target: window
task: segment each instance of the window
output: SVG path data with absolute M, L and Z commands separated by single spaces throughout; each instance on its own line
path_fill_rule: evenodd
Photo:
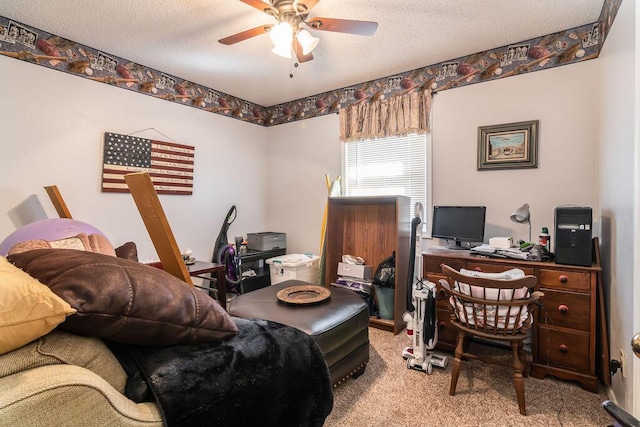
M 344 165 L 343 172 L 345 196 L 405 195 L 410 197 L 412 207 L 417 202 L 421 202 L 424 209 L 423 226 L 422 233 L 430 236 L 431 196 L 431 134 L 414 134 L 406 136 L 381 138 L 344 143 Z M 415 212 L 411 208 L 409 222 L 413 217 Z

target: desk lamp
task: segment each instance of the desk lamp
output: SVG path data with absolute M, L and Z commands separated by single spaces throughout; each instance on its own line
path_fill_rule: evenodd
M 525 203 L 525 204 L 518 208 L 511 214 L 510 218 L 513 222 L 520 223 L 529 223 L 529 238 L 528 242 L 531 242 L 531 227 L 530 216 L 529 205 Z

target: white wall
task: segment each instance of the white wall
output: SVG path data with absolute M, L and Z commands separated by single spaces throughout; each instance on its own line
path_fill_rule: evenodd
M 536 241 L 542 227 L 548 227 L 554 244 L 553 225 L 553 209 L 556 205 L 571 204 L 590 206 L 597 212 L 597 176 L 596 97 L 593 87 L 596 69 L 595 61 L 592 61 L 445 91 L 435 96 L 433 104 L 433 203 L 437 205 L 487 205 L 485 240 L 497 236 L 510 236 L 516 239 L 528 240 L 529 226 L 511 222 L 509 218 L 512 211 L 527 202 L 530 206 L 532 229 L 532 240 Z M 539 120 L 538 168 L 527 169 L 476 171 L 478 127 L 530 120 Z M 444 243 L 436 240 L 431 245 Z
M 0 235 L 6 235 L 38 215 L 57 216 L 42 187 L 57 184 L 75 218 L 94 224 L 118 244 L 135 239 L 144 258 L 156 257 L 130 195 L 100 193 L 103 131 L 130 133 L 149 128 L 155 128 L 138 136 L 173 140 L 196 147 L 194 196 L 160 196 L 180 247 L 190 247 L 199 258 L 208 259 L 225 214 L 232 204 L 238 205 L 238 217 L 227 237 L 259 231 L 286 231 L 289 252 L 318 252 L 322 219 L 327 195 L 325 173 L 333 179 L 340 174 L 342 146 L 338 139 L 338 115 L 329 115 L 265 129 L 261 127 L 119 89 L 1 56 L 2 79 L 0 85 L 5 101 L 0 106 L 3 128 L 0 162 L 2 210 L 8 214 L 0 217 Z M 528 227 L 508 221 L 511 211 L 526 201 L 531 206 L 534 237 L 542 226 L 553 227 L 552 209 L 556 204 L 570 203 L 588 205 L 598 211 L 595 139 L 597 110 L 593 85 L 596 61 L 587 62 L 446 91 L 436 95 L 434 102 L 434 197 L 434 204 L 485 204 L 488 208 L 487 236 L 506 235 L 526 239 Z M 477 126 L 540 119 L 539 169 L 476 172 Z M 25 98 L 24 84 L 32 85 L 34 96 Z
M 193 196 L 160 195 L 161 201 L 180 248 L 191 248 L 198 259 L 210 260 L 215 240 L 226 213 L 232 204 L 238 205 L 238 218 L 229 231 L 229 238 L 266 227 L 266 180 L 266 128 L 131 92 L 9 58 L 0 55 L 1 83 L 0 121 L 2 129 L 0 139 L 0 236 L 6 236 L 26 223 L 47 217 L 58 218 L 43 186 L 57 184 L 74 218 L 92 224 L 108 236 L 116 246 L 130 240 L 136 241 L 141 259 L 152 259 L 157 257 L 130 194 L 101 193 L 102 141 L 104 131 L 128 134 L 149 128 L 156 129 L 135 135 L 195 146 L 195 174 Z
M 322 219 L 328 194 L 325 177 L 328 173 L 332 181 L 341 173 L 341 144 L 339 140 L 339 123 L 337 114 L 328 115 L 277 126 L 268 129 L 268 152 L 267 156 L 268 168 L 268 225 L 274 231 L 287 232 L 287 252 L 292 253 L 310 253 L 319 254 Z
M 560 204 L 574 204 L 590 206 L 594 209 L 594 221 L 598 222 L 597 171 L 597 102 L 593 87 L 597 69 L 595 60 L 497 81 L 444 91 L 434 97 L 433 134 L 433 204 L 487 205 L 487 223 L 486 238 L 497 236 L 512 236 L 517 239 L 528 239 L 528 226 L 510 222 L 510 213 L 524 203 L 530 203 L 534 240 L 542 226 L 553 227 L 553 207 Z M 328 173 L 333 178 L 340 173 L 342 147 L 338 139 L 339 125 L 337 114 L 269 128 L 269 226 L 287 232 L 291 250 L 298 252 L 319 248 L 321 220 L 327 193 L 323 174 Z M 478 126 L 506 123 L 540 119 L 539 168 L 498 171 L 476 171 Z M 435 239 L 422 246 L 439 245 L 445 242 Z
M 638 192 L 638 150 L 637 129 L 638 111 L 635 103 L 638 90 L 636 68 L 635 24 L 636 14 L 634 1 L 624 0 L 597 61 L 600 69 L 598 82 L 599 96 L 599 146 L 600 188 L 599 195 L 602 214 L 602 250 L 604 269 L 604 285 L 609 308 L 610 349 L 611 358 L 620 360 L 620 349 L 626 352 L 625 379 L 619 372 L 611 378 L 613 398 L 630 412 L 635 399 L 632 381 L 635 363 L 637 369 L 638 362 L 633 359 L 629 343 L 633 334 L 640 331 L 640 322 L 637 308 L 640 297 L 640 273 L 638 269 L 638 257 L 640 253 L 637 228 L 639 212 L 637 196 Z M 639 416 L 640 407 L 636 406 L 634 415 Z M 636 385 L 636 393 L 640 393 L 640 385 Z

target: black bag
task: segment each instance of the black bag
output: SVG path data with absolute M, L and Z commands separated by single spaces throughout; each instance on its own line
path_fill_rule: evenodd
M 375 272 L 372 282 L 375 286 L 390 288 L 395 288 L 395 250 L 392 255 L 381 262 L 378 266 Z

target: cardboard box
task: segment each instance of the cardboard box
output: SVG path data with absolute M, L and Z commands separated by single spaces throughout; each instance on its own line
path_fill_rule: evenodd
M 357 278 L 364 279 L 371 279 L 373 275 L 373 271 L 371 266 L 365 265 L 361 265 L 347 264 L 339 261 L 338 266 L 338 270 L 337 272 L 338 276 L 344 276 Z
M 371 279 L 362 279 L 345 276 L 339 276 L 336 280 L 332 285 L 369 294 L 371 294 L 373 285 L 372 284 Z
M 513 245 L 513 239 L 510 237 L 494 237 L 489 239 L 489 246 L 499 249 L 508 249 L 512 247 Z

